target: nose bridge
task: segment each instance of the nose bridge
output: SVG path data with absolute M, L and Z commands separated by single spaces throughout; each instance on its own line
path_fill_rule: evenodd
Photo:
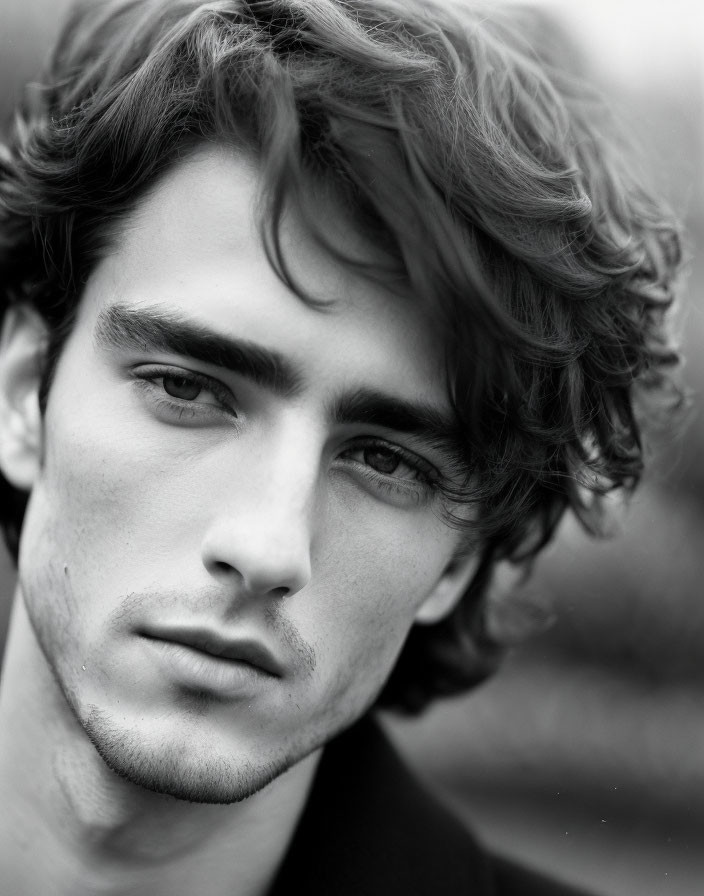
M 271 593 L 292 594 L 304 587 L 310 579 L 314 513 L 320 473 L 320 449 L 311 438 L 297 438 L 291 434 L 265 440 L 249 463 L 240 467 L 217 499 L 217 510 L 204 538 L 202 556 L 204 565 L 214 574 L 237 575 L 246 591 L 253 594 Z

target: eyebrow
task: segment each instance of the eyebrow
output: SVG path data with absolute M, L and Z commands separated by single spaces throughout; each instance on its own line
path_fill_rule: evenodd
M 234 372 L 282 397 L 292 397 L 301 392 L 304 378 L 302 372 L 287 358 L 275 350 L 241 339 L 224 335 L 194 320 L 158 306 L 141 306 L 137 308 L 118 303 L 100 311 L 95 330 L 96 343 L 106 348 L 145 351 L 160 351 L 190 358 Z M 329 417 L 335 424 L 364 424 L 414 436 L 447 455 L 450 460 L 460 463 L 466 456 L 467 445 L 455 416 L 425 402 L 408 400 L 373 389 L 360 388 L 336 398 L 329 410 Z
M 112 348 L 161 351 L 186 357 L 235 372 L 278 395 L 287 397 L 301 391 L 303 377 L 291 362 L 279 353 L 242 339 L 229 337 L 209 329 L 197 322 L 154 306 L 136 309 L 116 303 L 100 313 L 95 331 L 96 340 L 102 346 Z

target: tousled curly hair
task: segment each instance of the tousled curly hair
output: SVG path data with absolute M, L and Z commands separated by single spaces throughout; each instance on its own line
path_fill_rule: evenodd
M 446 494 L 446 507 L 471 504 L 472 514 L 447 512 L 450 524 L 464 527 L 482 562 L 467 594 L 452 615 L 438 625 L 413 628 L 380 701 L 415 711 L 435 696 L 457 692 L 479 681 L 494 668 L 500 649 L 486 631 L 484 602 L 493 566 L 500 560 L 528 563 L 549 540 L 565 510 L 570 507 L 591 532 L 599 529 L 601 497 L 614 488 L 632 489 L 641 474 L 643 450 L 635 407 L 653 394 L 680 400 L 671 372 L 678 360 L 665 325 L 681 254 L 677 228 L 663 207 L 635 178 L 607 114 L 592 96 L 529 47 L 519 21 L 498 10 L 433 4 L 424 0 L 94 0 L 77 9 L 63 31 L 42 85 L 36 86 L 17 116 L 9 144 L 0 156 L 0 300 L 3 312 L 11 303 L 26 302 L 46 320 L 50 334 L 41 399 L 45 403 L 55 365 L 91 271 L 139 199 L 164 171 L 205 141 L 253 153 L 263 172 L 262 236 L 274 269 L 296 290 L 278 236 L 283 213 L 294 204 L 310 232 L 341 262 L 388 283 L 401 276 L 444 334 L 448 388 L 464 444 L 465 485 Z M 384 250 L 385 263 L 363 269 L 322 231 L 313 183 L 343 203 L 355 225 Z M 3 481 L 1 496 L 7 542 L 16 553 L 26 496 Z

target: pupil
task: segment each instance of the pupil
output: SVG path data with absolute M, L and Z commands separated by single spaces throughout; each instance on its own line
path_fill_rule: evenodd
M 377 448 L 367 448 L 364 452 L 364 461 L 379 472 L 386 474 L 391 474 L 396 470 L 401 460 L 393 453 L 389 451 Z
M 194 400 L 200 393 L 202 387 L 196 382 L 191 381 L 182 376 L 174 375 L 163 376 L 163 388 L 170 396 L 185 400 Z

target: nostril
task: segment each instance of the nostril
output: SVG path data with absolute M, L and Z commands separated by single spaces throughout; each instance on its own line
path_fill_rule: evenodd
M 276 598 L 284 598 L 293 590 L 287 586 L 267 587 L 265 583 L 252 581 L 248 581 L 246 577 L 232 565 L 225 561 L 215 560 L 209 566 L 211 574 L 220 579 L 231 579 L 235 576 L 240 582 L 242 587 L 245 592 L 260 593 L 265 593 L 270 596 Z
M 213 572 L 218 573 L 225 575 L 232 575 L 235 571 L 232 566 L 227 563 L 223 561 L 214 561 L 212 564 L 212 568 Z
M 275 588 L 270 591 L 270 594 L 275 597 L 279 597 L 282 598 L 287 596 L 290 592 L 290 588 L 282 586 L 281 587 Z

